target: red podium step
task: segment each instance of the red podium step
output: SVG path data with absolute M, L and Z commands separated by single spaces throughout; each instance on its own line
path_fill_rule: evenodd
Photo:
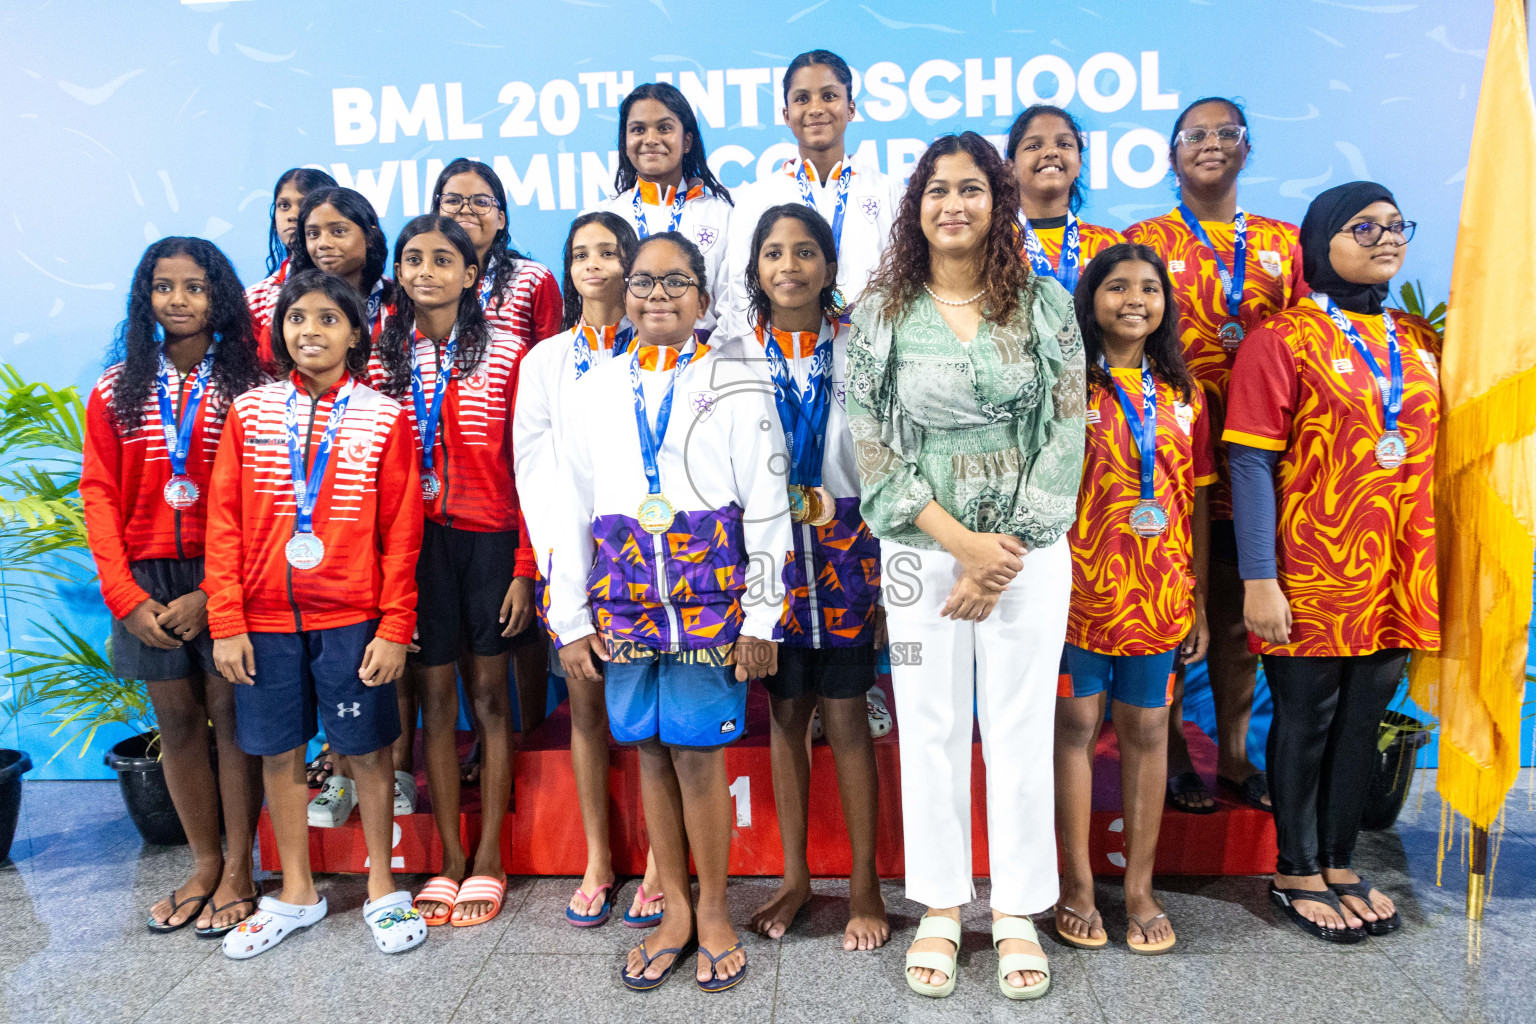
M 515 810 L 508 814 L 502 836 L 502 861 L 509 873 L 524 875 L 581 875 L 585 867 L 585 847 L 569 753 L 569 708 L 563 704 L 547 721 L 519 742 L 515 762 Z M 1275 868 L 1275 836 L 1272 816 L 1224 797 L 1215 786 L 1216 746 L 1195 725 L 1184 724 L 1193 762 L 1217 800 L 1217 812 L 1205 816 L 1165 810 L 1156 865 L 1159 874 L 1266 874 Z M 729 870 L 737 875 L 776 875 L 782 873 L 782 853 L 772 792 L 766 693 L 754 686 L 748 705 L 748 735 L 725 752 L 736 816 Z M 851 859 L 836 788 L 832 751 L 825 742 L 813 746 L 813 783 L 808 858 L 814 876 L 845 876 L 851 868 Z M 1112 725 L 1106 724 L 1095 758 L 1091 852 L 1095 872 L 1115 875 L 1124 869 L 1118 749 Z M 615 869 L 622 874 L 641 874 L 647 847 L 641 806 L 639 768 L 634 750 L 614 746 L 610 779 L 610 825 Z M 874 743 L 881 782 L 877 864 L 882 877 L 898 877 L 904 874 L 897 729 Z M 418 770 L 419 813 L 395 818 L 392 869 L 409 873 L 430 873 L 440 868 L 441 846 L 430 811 L 424 773 Z M 310 857 L 316 872 L 363 872 L 368 860 L 357 813 L 344 826 L 333 829 L 309 829 Z M 973 864 L 976 875 L 988 874 L 983 763 L 979 738 L 973 744 Z M 464 787 L 460 831 L 468 849 L 478 841 L 481 819 L 476 788 Z M 263 809 L 258 836 L 263 867 L 280 870 L 280 862 L 268 815 Z

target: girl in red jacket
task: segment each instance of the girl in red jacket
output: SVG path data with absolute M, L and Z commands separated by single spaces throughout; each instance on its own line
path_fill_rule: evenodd
M 80 486 L 88 537 L 108 608 L 114 616 L 112 658 L 118 676 L 145 681 L 160 732 L 165 778 L 194 857 L 191 876 L 151 909 L 147 927 L 154 932 L 172 931 L 195 922 L 198 935 L 222 935 L 255 909 L 251 851 L 260 794 L 255 763 L 237 747 L 231 682 L 216 671 L 206 621 L 203 562 L 207 488 L 218 441 L 232 398 L 261 382 L 250 321 L 236 274 L 221 250 L 203 239 L 170 237 L 150 245 L 136 269 L 114 359 L 89 396 Z M 211 719 L 220 750 L 217 786 L 210 763 L 207 728 Z M 221 799 L 229 842 L 228 857 L 221 853 L 218 822 Z
M 264 365 L 271 365 L 270 327 L 272 314 L 281 288 L 290 271 L 290 253 L 298 238 L 298 217 L 304 198 L 311 192 L 322 187 L 336 187 L 336 181 L 324 171 L 309 167 L 295 167 L 283 172 L 274 187 L 273 201 L 270 213 L 269 250 L 266 261 L 267 277 L 246 289 L 245 296 L 254 323 L 259 351 Z
M 309 270 L 292 276 L 280 294 L 274 317 L 285 343 L 273 353 L 286 378 L 248 392 L 233 403 L 214 468 L 209 511 L 207 592 L 215 663 L 236 685 L 237 735 L 242 750 L 262 758 L 267 800 L 282 862 L 283 886 L 278 897 L 262 897 L 259 912 L 224 938 L 224 954 L 237 960 L 255 956 L 325 916 L 328 904 L 315 890 L 309 867 L 304 752 L 322 714 L 331 748 L 350 758 L 371 866 L 364 915 L 378 947 L 389 954 L 423 942 L 427 932 L 406 891 L 396 891 L 391 873 L 393 778 L 390 745 L 401 731 L 394 689 L 415 624 L 415 567 L 421 539 L 422 505 L 409 426 L 398 403 L 358 382 L 366 364 L 366 317 L 358 293 L 340 277 Z

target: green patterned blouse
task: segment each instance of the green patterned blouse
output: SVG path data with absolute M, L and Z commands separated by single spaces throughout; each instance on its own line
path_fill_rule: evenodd
M 876 537 L 928 550 L 941 547 L 913 521 L 932 499 L 971 531 L 1012 534 L 1033 550 L 1060 539 L 1074 518 L 1084 455 L 1086 378 L 1083 347 L 1070 296 L 1054 279 L 1033 277 L 1012 324 L 998 325 L 984 320 L 971 343 L 960 342 L 926 292 L 892 322 L 881 315 L 878 295 L 865 295 L 854 312 L 849 345 L 846 407 L 855 446 L 862 490 L 861 513 Z

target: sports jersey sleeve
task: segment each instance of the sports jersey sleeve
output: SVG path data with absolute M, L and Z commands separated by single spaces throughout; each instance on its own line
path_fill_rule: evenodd
M 535 287 L 531 302 L 532 335 L 530 341 L 530 346 L 540 339 L 547 338 L 560 331 L 564 315 L 564 304 L 559 285 L 553 273 L 543 274 Z
M 1262 326 L 1250 334 L 1242 343 L 1232 374 L 1225 427 L 1222 437 L 1224 441 L 1272 451 L 1283 451 L 1288 447 L 1291 434 L 1292 420 L 1297 405 L 1299 378 L 1295 356 L 1283 337 L 1275 330 Z
M 765 387 L 748 391 L 754 400 L 743 397 L 733 403 L 731 460 L 738 501 L 743 509 L 743 538 L 752 567 L 767 566 L 776 578 L 794 545 L 784 478 L 769 468 L 787 459 L 782 430 L 761 430 L 761 423 L 777 423 L 777 413 Z M 783 611 L 782 602 L 753 601 L 744 597 L 742 635 L 772 641 Z
M 122 443 L 113 425 L 106 398 L 99 387 L 92 390 L 87 403 L 82 466 L 79 489 L 82 501 L 89 548 L 98 570 L 103 597 L 112 616 L 121 620 L 149 596 L 133 579 L 123 531 L 123 497 L 121 493 Z
M 1196 412 L 1191 439 L 1191 452 L 1195 487 L 1211 486 L 1218 479 L 1210 435 L 1210 420 L 1207 407 L 1197 385 L 1194 396 L 1197 403 Z
M 719 296 L 717 303 L 722 331 L 728 337 L 743 336 L 750 328 L 748 321 L 748 299 L 745 277 L 750 254 L 751 240 L 763 210 L 756 187 L 746 186 L 736 191 L 733 196 L 736 202 L 729 219 L 726 254 L 722 266 L 723 281 L 717 285 Z
M 242 471 L 245 431 L 238 408 L 231 408 L 215 460 L 207 498 L 208 512 L 205 546 L 205 575 L 201 587 L 208 596 L 207 611 L 210 635 L 217 640 L 247 632 L 243 579 L 243 500 Z
M 513 367 L 513 378 L 508 389 L 507 414 L 505 425 L 505 438 L 503 449 L 506 454 L 512 487 L 511 497 L 515 512 L 515 522 L 518 533 L 518 541 L 515 553 L 514 578 L 536 579 L 538 574 L 536 556 L 523 513 L 523 503 L 516 472 L 515 443 L 515 425 L 517 398 L 521 377 L 521 358 Z
M 382 448 L 379 465 L 377 489 L 378 493 L 376 526 L 381 576 L 379 603 L 381 615 L 376 635 L 398 643 L 410 644 L 415 627 L 417 595 L 416 572 L 423 530 L 424 508 L 416 468 L 415 443 L 408 418 L 402 415 L 396 417 Z
M 553 519 L 556 529 L 552 542 L 551 568 L 547 591 L 549 602 L 547 613 L 548 627 L 558 649 L 595 632 L 587 597 L 586 580 L 593 563 L 595 547 L 592 535 L 593 487 L 592 463 L 589 438 L 574 412 L 581 404 L 579 389 L 576 398 L 567 405 L 564 451 L 559 461 L 558 484 L 553 500 L 557 503 L 557 512 Z

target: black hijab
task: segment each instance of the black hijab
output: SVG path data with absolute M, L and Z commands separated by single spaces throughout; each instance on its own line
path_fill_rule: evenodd
M 1329 249 L 1333 237 L 1353 217 L 1373 203 L 1384 200 L 1396 204 L 1392 192 L 1375 182 L 1355 181 L 1329 189 L 1318 195 L 1310 205 L 1300 227 L 1300 241 L 1303 258 L 1303 273 L 1308 286 L 1314 291 L 1325 293 L 1342 309 L 1364 315 L 1379 315 L 1388 292 L 1388 284 L 1367 285 L 1346 281 L 1336 273 L 1331 263 Z

